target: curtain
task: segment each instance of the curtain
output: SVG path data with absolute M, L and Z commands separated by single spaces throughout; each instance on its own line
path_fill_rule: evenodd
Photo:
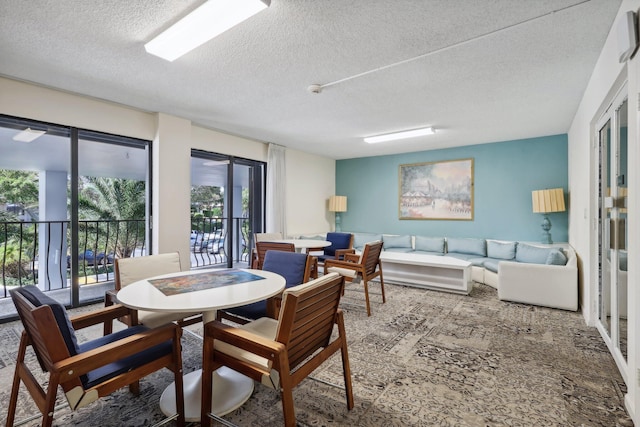
M 269 143 L 268 148 L 266 190 L 266 232 L 274 233 L 279 232 L 286 237 L 286 170 L 285 160 L 286 148 L 277 144 Z

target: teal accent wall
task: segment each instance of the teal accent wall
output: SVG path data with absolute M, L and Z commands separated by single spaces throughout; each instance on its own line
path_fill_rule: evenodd
M 439 237 L 471 237 L 526 241 L 539 241 L 542 233 L 541 225 L 543 216 L 532 212 L 531 191 L 548 188 L 563 188 L 565 192 L 565 202 L 568 210 L 568 138 L 566 134 L 552 136 L 392 155 L 341 160 L 336 161 L 336 194 L 348 196 L 348 211 L 342 214 L 342 231 L 421 235 Z M 474 158 L 474 220 L 400 220 L 398 207 L 399 195 L 399 165 L 406 164 L 461 159 Z M 551 234 L 554 242 L 568 242 L 568 212 L 548 214 L 552 225 Z

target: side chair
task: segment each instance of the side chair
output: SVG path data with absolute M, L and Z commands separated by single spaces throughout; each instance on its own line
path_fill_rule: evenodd
M 211 381 L 212 372 L 222 366 L 226 366 L 278 391 L 281 396 L 285 426 L 294 427 L 296 422 L 292 389 L 307 377 L 334 353 L 341 352 L 348 410 L 354 408 L 354 403 L 343 312 L 338 308 L 344 285 L 344 278 L 334 272 L 301 285 L 285 290 L 278 320 L 264 317 L 237 328 L 215 321 L 205 324 L 203 350 L 202 399 L 201 426 L 211 426 Z M 337 324 L 337 335 L 332 333 Z
M 159 275 L 181 271 L 180 256 L 178 252 L 172 252 L 163 254 L 125 258 L 119 258 L 114 260 L 115 272 L 115 289 L 105 292 L 105 306 L 110 306 L 117 303 L 117 292 L 125 286 L 140 280 Z M 175 321 L 182 327 L 200 322 L 202 318 L 201 314 L 185 313 L 154 312 L 138 310 L 133 312 L 133 316 L 128 316 L 118 319 L 129 326 L 142 324 L 152 328 Z M 112 333 L 112 323 L 105 323 L 105 334 Z
M 287 252 L 295 252 L 295 247 L 293 243 L 276 242 L 264 241 L 257 241 L 256 244 L 256 265 L 251 268 L 259 269 L 263 269 L 263 265 L 265 257 L 266 252 L 272 250 L 282 251 Z
M 309 281 L 315 257 L 300 253 L 270 250 L 265 253 L 263 270 L 273 272 L 279 274 L 285 278 L 286 283 L 285 287 L 289 288 Z M 244 324 L 262 317 L 268 317 L 275 318 L 276 307 L 279 296 L 264 300 L 241 306 L 229 308 L 217 311 L 216 318 L 218 320 L 226 319 L 238 324 Z
M 283 235 L 279 232 L 275 232 L 273 233 L 254 233 L 253 236 L 254 241 L 253 242 L 253 248 L 250 266 L 254 269 L 259 269 L 257 265 L 257 242 L 269 241 L 278 240 L 283 240 Z
M 58 386 L 62 386 L 67 402 L 72 410 L 77 410 L 127 385 L 134 394 L 139 394 L 139 379 L 163 368 L 173 370 L 176 389 L 177 424 L 181 427 L 185 424 L 181 348 L 180 340 L 183 329 L 172 323 L 153 329 L 139 325 L 83 343 L 78 343 L 75 330 L 109 321 L 129 313 L 129 309 L 118 304 L 90 313 L 81 315 L 70 319 L 64 306 L 43 293 L 37 286 L 29 285 L 9 291 L 24 327 L 20 341 L 6 421 L 6 426 L 13 426 L 21 381 L 42 414 L 41 427 L 52 426 Z M 45 385 L 40 384 L 25 359 L 26 351 L 31 346 L 43 371 L 49 374 Z
M 344 260 L 327 260 L 324 265 L 324 273 L 333 272 L 338 273 L 353 281 L 353 280 L 361 277 L 364 287 L 367 315 L 371 315 L 369 292 L 369 281 L 376 277 L 380 278 L 381 291 L 382 295 L 382 303 L 386 302 L 384 287 L 384 282 L 381 262 L 380 261 L 380 256 L 384 242 L 378 241 L 371 243 L 367 243 L 361 255 L 353 254 L 346 254 Z
M 353 249 L 353 233 L 331 232 L 326 233 L 326 240 L 332 243 L 331 245 L 323 248 L 308 248 L 306 253 L 312 253 L 321 252 L 321 254 L 316 255 L 319 263 L 322 264 L 327 260 L 333 259 L 337 259 L 341 260 L 344 259 L 344 255 L 350 253 L 355 253 L 355 249 Z

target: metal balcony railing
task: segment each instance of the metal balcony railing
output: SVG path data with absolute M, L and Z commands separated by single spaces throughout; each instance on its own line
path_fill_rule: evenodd
M 70 221 L 44 221 L 18 222 L 0 222 L 0 255 L 1 283 L 0 298 L 7 298 L 11 287 L 34 284 L 46 291 L 71 287 Z M 125 220 L 79 220 L 78 243 L 78 273 L 80 286 L 114 281 L 113 261 L 117 258 L 146 255 L 147 251 L 145 237 L 145 220 L 141 219 Z M 191 268 L 219 265 L 227 265 L 227 254 L 231 254 L 234 262 L 249 262 L 250 243 L 249 218 L 237 217 L 233 218 L 193 218 L 190 248 Z M 233 233 L 233 247 L 229 248 L 229 232 Z

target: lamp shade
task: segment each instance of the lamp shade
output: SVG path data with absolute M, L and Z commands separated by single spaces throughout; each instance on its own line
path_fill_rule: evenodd
M 564 193 L 562 188 L 558 188 L 552 189 L 537 190 L 532 192 L 532 197 L 533 213 L 542 213 L 561 212 L 565 211 Z
M 329 211 L 332 212 L 346 212 L 347 210 L 347 197 L 345 196 L 330 196 L 329 203 Z

